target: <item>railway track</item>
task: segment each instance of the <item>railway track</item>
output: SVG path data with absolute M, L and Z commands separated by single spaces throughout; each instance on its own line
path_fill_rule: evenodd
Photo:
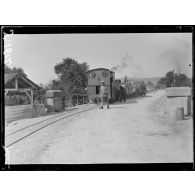
M 67 112 L 65 113 L 57 114 L 54 116 L 48 118 L 40 121 L 27 126 L 19 129 L 10 133 L 6 135 L 5 136 L 5 137 L 9 137 L 11 135 L 23 130 L 23 129 L 27 129 L 25 128 L 30 127 L 41 123 L 45 121 L 48 121 L 54 118 L 56 118 L 60 116 L 64 116 Z M 68 112 L 73 111 L 71 110 L 69 111 L 68 109 Z
M 5 147 L 7 148 L 17 143 L 35 133 L 53 124 L 66 118 L 68 118 L 75 115 L 91 110 L 96 108 L 97 107 L 93 107 L 91 108 L 85 109 L 78 112 L 75 112 L 68 115 L 69 114 L 65 113 L 52 117 L 43 120 L 33 124 L 17 130 L 5 136 Z

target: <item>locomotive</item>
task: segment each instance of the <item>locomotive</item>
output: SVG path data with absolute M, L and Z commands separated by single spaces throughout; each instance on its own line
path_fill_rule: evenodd
M 125 91 L 127 99 L 129 97 L 136 97 L 140 95 L 144 96 L 146 93 L 146 87 L 143 81 L 130 81 L 125 75 L 125 79 L 115 79 L 115 72 L 105 68 L 98 68 L 96 69 L 92 69 L 87 72 L 88 76 L 88 96 L 89 100 L 93 102 L 98 102 L 100 99 L 100 95 L 99 97 L 100 91 L 101 81 L 104 80 L 105 84 L 108 88 L 108 93 L 109 101 L 112 102 L 117 101 L 120 99 L 121 93 L 121 86 Z
M 115 74 L 114 72 L 109 70 L 110 69 L 101 68 L 97 68 L 99 69 L 95 69 L 88 71 L 88 94 L 89 100 L 93 101 L 94 102 L 99 101 L 100 98 L 99 97 L 100 91 L 101 81 L 104 80 L 105 84 L 108 88 L 108 94 L 109 100 L 112 100 L 113 98 L 113 93 L 112 89 L 113 83 L 115 79 Z

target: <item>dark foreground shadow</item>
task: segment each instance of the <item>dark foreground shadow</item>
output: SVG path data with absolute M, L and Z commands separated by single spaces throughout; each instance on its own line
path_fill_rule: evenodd
M 181 163 L 182 162 L 174 163 L 146 163 L 142 162 L 144 163 L 104 163 L 84 164 L 33 164 L 24 164 L 20 165 L 14 164 L 12 165 L 2 164 L 2 170 L 7 171 L 5 170 L 12 171 L 33 171 L 31 170 L 40 171 L 52 171 L 50 170 L 57 171 L 87 171 L 192 171 L 194 170 L 194 166 L 193 162 Z M 6 155 L 3 155 L 3 159 L 4 157 Z M 5 161 L 5 159 L 2 160 Z

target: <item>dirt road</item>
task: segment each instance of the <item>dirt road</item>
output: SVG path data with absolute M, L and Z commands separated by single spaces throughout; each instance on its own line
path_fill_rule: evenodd
M 125 104 L 115 104 L 110 106 L 110 110 L 105 108 L 101 110 L 97 108 L 60 121 L 47 127 L 12 146 L 9 148 L 11 160 L 11 164 L 45 164 L 100 163 L 129 163 L 182 162 L 192 162 L 193 156 L 192 117 L 186 120 L 175 122 L 168 121 L 165 115 L 165 100 L 163 91 L 158 91 L 147 96 L 147 97 L 128 100 Z

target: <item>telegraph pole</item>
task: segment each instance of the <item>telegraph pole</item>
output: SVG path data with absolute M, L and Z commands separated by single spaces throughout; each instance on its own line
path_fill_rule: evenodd
M 174 72 L 174 68 L 173 70 L 173 87 L 175 87 L 175 79 Z

